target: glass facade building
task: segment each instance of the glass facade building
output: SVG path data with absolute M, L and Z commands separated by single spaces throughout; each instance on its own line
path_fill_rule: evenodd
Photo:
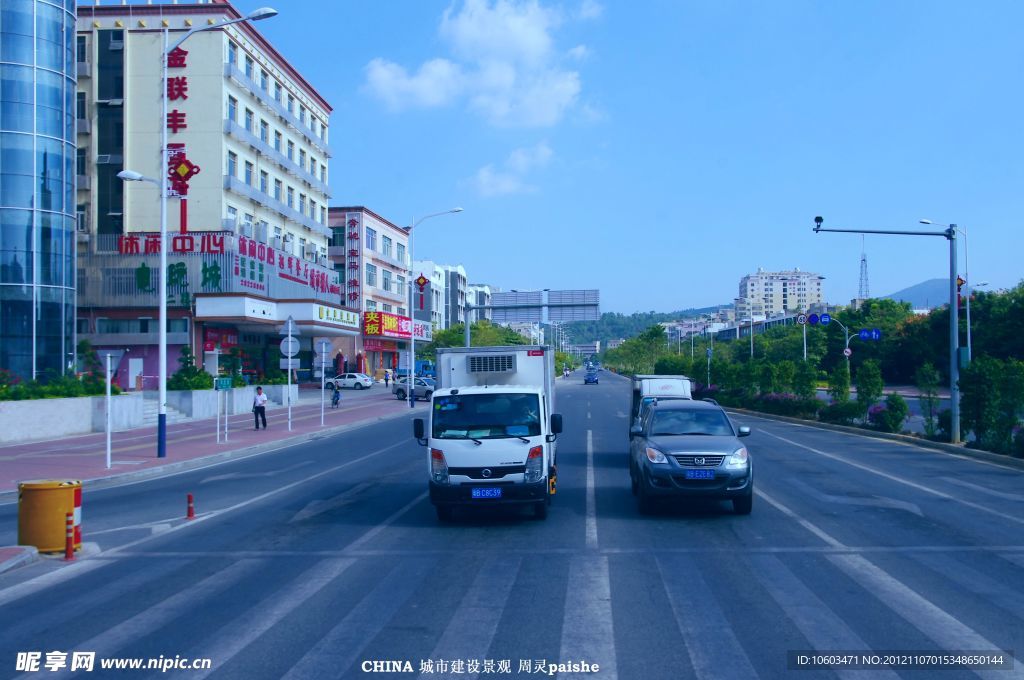
M 75 4 L 73 0 L 0 0 L 0 369 L 7 369 L 22 379 L 42 378 L 49 374 L 61 374 L 72 369 L 75 350 L 76 110 L 76 43 Z

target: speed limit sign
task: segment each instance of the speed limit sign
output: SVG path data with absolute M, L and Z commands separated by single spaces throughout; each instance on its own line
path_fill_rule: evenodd
M 850 357 L 852 354 L 852 349 L 848 348 L 844 348 L 843 352 L 846 357 Z
M 805 314 L 801 314 L 797 316 L 797 323 L 801 325 L 805 325 L 807 322 L 807 315 Z

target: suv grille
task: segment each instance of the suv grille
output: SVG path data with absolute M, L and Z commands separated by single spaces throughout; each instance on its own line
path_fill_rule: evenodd
M 515 355 L 510 354 L 508 355 L 471 355 L 467 357 L 467 365 L 469 373 L 506 373 L 515 372 L 516 368 Z
M 724 455 L 711 455 L 689 454 L 683 455 L 675 455 L 674 457 L 679 465 L 686 467 L 709 468 L 717 467 L 721 464 L 725 457 Z M 704 462 L 697 462 L 699 458 Z

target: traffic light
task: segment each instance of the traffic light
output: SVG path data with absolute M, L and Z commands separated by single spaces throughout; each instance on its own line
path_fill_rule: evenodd
M 957 285 L 957 289 L 958 295 L 961 291 L 962 286 L 966 283 L 965 279 L 958 275 L 956 281 Z

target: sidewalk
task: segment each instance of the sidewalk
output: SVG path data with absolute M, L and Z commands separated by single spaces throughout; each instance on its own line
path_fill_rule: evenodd
M 221 420 L 221 443 L 217 442 L 216 418 L 193 420 L 167 425 L 167 456 L 161 460 L 156 457 L 156 426 L 120 432 L 112 434 L 112 467 L 106 468 L 106 434 L 99 433 L 0 447 L 0 501 L 10 500 L 16 495 L 18 482 L 34 479 L 71 479 L 96 482 L 152 477 L 222 459 L 248 454 L 310 439 L 315 436 L 410 413 L 408 405 L 381 391 L 358 399 L 344 397 L 339 409 L 326 408 L 324 426 L 320 425 L 319 393 L 315 399 L 301 398 L 292 408 L 293 431 L 288 431 L 286 406 L 267 409 L 268 429 L 254 430 L 252 414 L 233 415 L 228 422 L 228 443 L 223 441 L 223 424 Z

